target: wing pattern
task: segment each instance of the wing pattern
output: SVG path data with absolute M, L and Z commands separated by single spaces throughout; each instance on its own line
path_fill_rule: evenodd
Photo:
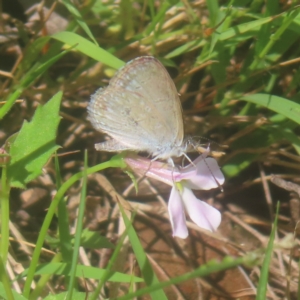
M 183 140 L 183 126 L 181 106 L 176 88 L 168 73 L 162 64 L 156 58 L 149 56 L 140 57 L 129 62 L 115 74 L 107 87 L 98 89 L 92 97 L 88 107 L 89 118 L 94 127 L 98 130 L 108 134 L 115 140 L 115 143 L 108 143 L 99 147 L 103 150 L 110 151 L 117 151 L 121 149 L 127 149 L 137 151 L 146 151 L 158 158 L 167 158 L 182 155 L 181 151 Z

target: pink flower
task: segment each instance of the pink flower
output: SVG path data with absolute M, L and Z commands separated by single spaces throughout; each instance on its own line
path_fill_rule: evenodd
M 150 177 L 166 183 L 172 187 L 171 193 L 169 198 L 168 207 L 169 214 L 174 236 L 185 238 L 189 235 L 186 224 L 185 211 L 186 210 L 192 221 L 200 227 L 214 232 L 218 227 L 221 221 L 221 215 L 219 211 L 206 203 L 196 198 L 191 189 L 202 190 L 209 190 L 218 187 L 224 183 L 224 177 L 215 159 L 211 158 L 206 158 L 207 154 L 202 154 L 192 163 L 185 167 L 181 168 L 170 167 L 168 164 L 139 157 L 128 157 L 124 160 L 130 168 L 138 174 Z

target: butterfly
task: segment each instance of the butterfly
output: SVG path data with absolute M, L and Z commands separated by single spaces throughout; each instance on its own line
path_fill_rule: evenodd
M 174 83 L 164 66 L 155 58 L 151 56 L 143 56 L 132 60 L 119 70 L 116 73 L 110 81 L 107 87 L 98 89 L 91 97 L 91 100 L 88 106 L 88 117 L 94 128 L 109 135 L 112 139 L 106 141 L 95 145 L 96 150 L 103 151 L 115 152 L 127 150 L 136 151 L 146 151 L 156 159 L 166 159 L 172 161 L 171 157 L 178 157 L 184 155 L 188 147 L 188 143 L 184 139 L 184 133 L 181 103 Z

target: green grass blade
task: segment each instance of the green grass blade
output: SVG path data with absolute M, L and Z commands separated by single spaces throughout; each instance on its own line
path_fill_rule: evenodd
M 278 217 L 280 204 L 278 201 L 276 210 L 276 214 L 272 230 L 268 244 L 265 256 L 261 270 L 258 287 L 257 290 L 256 300 L 263 300 L 267 299 L 267 292 L 268 280 L 269 270 L 271 262 L 274 241 L 277 228 Z
M 31 283 L 33 280 L 36 268 L 37 267 L 40 254 L 47 232 L 57 208 L 59 202 L 63 197 L 66 192 L 72 185 L 83 177 L 83 172 L 78 172 L 80 173 L 75 174 L 65 182 L 57 192 L 51 203 L 39 234 L 33 254 L 30 266 L 28 270 L 28 274 L 24 286 L 23 294 L 25 297 L 29 297 Z M 92 167 L 87 170 L 87 175 L 92 174 L 101 170 L 112 167 L 126 168 L 126 165 L 123 160 L 120 156 L 115 156 L 109 161 Z
M 35 288 L 30 295 L 29 300 L 35 300 L 42 295 L 43 291 L 44 291 L 45 287 L 53 275 L 53 273 L 50 273 L 46 274 L 42 274 L 37 283 L 35 287 Z M 60 253 L 59 253 L 54 256 L 49 264 L 57 263 L 61 261 L 62 257 Z
M 50 262 L 52 263 L 40 264 L 36 269 L 35 275 L 42 275 L 47 274 L 63 276 L 70 276 L 71 265 L 70 264 L 55 262 Z M 107 269 L 102 269 L 98 267 L 94 267 L 82 265 L 77 265 L 76 272 L 76 277 L 83 277 L 91 279 L 101 280 L 105 275 Z M 133 279 L 133 282 L 143 282 L 143 279 L 136 276 L 132 277 L 132 275 L 125 274 L 118 272 L 112 271 L 107 278 L 107 281 L 114 282 L 119 282 L 130 283 Z M 27 276 L 29 269 L 27 269 L 18 276 L 22 277 Z
M 16 87 L 14 92 L 10 95 L 9 96 L 5 103 L 0 109 L 0 120 L 5 116 L 19 97 L 25 88 L 29 87 L 32 83 L 36 80 L 58 60 L 68 52 L 69 50 L 65 51 L 63 51 L 57 55 L 51 58 L 45 62 L 41 64 L 37 64 L 31 68 L 32 69 L 28 72 L 26 74 L 22 79 L 19 85 Z
M 215 260 L 211 261 L 204 265 L 203 265 L 192 272 L 173 278 L 169 281 L 160 282 L 148 287 L 139 290 L 135 292 L 122 297 L 119 297 L 118 300 L 127 300 L 135 298 L 133 297 L 138 297 L 149 294 L 149 293 L 166 287 L 199 277 L 203 277 L 232 268 L 237 267 L 243 264 L 250 265 L 252 266 L 258 262 L 258 258 L 255 253 L 251 253 L 243 257 L 235 258 L 230 257 L 226 257 L 220 262 L 216 262 Z M 154 299 L 160 299 L 159 297 Z
M 69 231 L 69 217 L 67 209 L 66 203 L 62 197 L 61 201 L 59 201 L 57 213 L 58 219 L 58 227 L 59 235 L 60 249 L 62 256 L 63 261 L 67 263 L 71 263 L 73 251 L 72 244 L 72 238 Z M 59 156 L 55 155 L 55 172 L 56 184 L 57 190 L 59 190 L 62 184 L 58 157 Z
M 149 288 L 149 292 L 152 299 L 167 299 L 166 295 L 162 289 L 152 290 L 152 286 L 155 284 L 159 284 L 159 280 L 157 278 L 148 258 L 147 257 L 145 252 L 133 227 L 132 226 L 130 221 L 126 215 L 122 207 L 120 205 L 120 210 L 126 227 L 128 231 L 128 236 L 133 250 L 135 254 L 136 258 L 146 284 Z M 131 299 L 130 297 L 125 299 Z
M 90 300 L 97 300 L 100 293 L 104 285 L 108 280 L 110 276 L 114 273 L 113 268 L 114 264 L 117 262 L 123 246 L 125 238 L 127 237 L 127 233 L 129 229 L 130 228 L 126 228 L 126 229 L 121 236 L 118 242 L 118 244 L 114 251 L 102 276 L 100 281 L 93 294 L 91 295 Z
M 5 265 L 6 265 L 7 257 L 9 246 L 9 227 L 10 213 L 9 204 L 10 185 L 7 176 L 7 168 L 5 164 L 2 168 L 1 186 L 0 195 L 1 218 L 1 237 L 0 241 L 1 241 L 0 247 L 1 255 L 1 262 Z
M 153 19 L 152 21 L 147 27 L 144 32 L 144 36 L 148 36 L 151 32 L 153 32 L 158 23 L 165 17 L 166 12 L 171 6 L 171 5 L 168 1 L 164 1 L 161 6 L 159 11 Z
M 0 293 L 4 295 L 6 300 L 13 300 L 15 299 L 13 293 L 8 275 L 7 274 L 4 263 L 1 256 L 0 257 L 0 279 L 2 283 L 2 287 L 1 285 L 2 290 L 0 290 Z
M 219 40 L 227 40 L 248 32 L 252 32 L 251 36 L 255 36 L 259 30 L 261 26 L 274 20 L 274 17 L 265 17 L 267 18 L 263 18 L 256 20 L 240 24 L 236 26 L 230 28 L 219 35 Z
M 292 120 L 298 124 L 300 124 L 300 105 L 297 103 L 284 98 L 272 95 L 264 94 L 252 94 L 254 95 L 244 96 L 239 99 L 243 100 L 256 104 L 263 106 L 273 111 L 283 115 L 284 116 L 289 119 Z
M 74 249 L 72 257 L 70 276 L 69 286 L 68 291 L 67 300 L 72 300 L 72 296 L 73 290 L 75 287 L 76 268 L 77 268 L 81 238 L 82 229 L 83 225 L 83 220 L 85 208 L 86 191 L 87 181 L 87 151 L 85 151 L 84 154 L 84 162 L 83 177 L 81 193 L 79 207 L 75 237 Z
M 60 32 L 53 35 L 51 37 L 68 45 L 72 46 L 76 45 L 76 49 L 84 54 L 113 68 L 118 69 L 124 65 L 125 63 L 113 55 L 102 48 L 96 45 L 84 38 L 74 33 L 70 32 Z
M 98 45 L 98 44 L 92 33 L 87 25 L 83 19 L 80 13 L 73 3 L 72 3 L 68 0 L 62 0 L 62 2 L 72 15 L 75 19 L 78 24 L 84 31 L 95 44 Z

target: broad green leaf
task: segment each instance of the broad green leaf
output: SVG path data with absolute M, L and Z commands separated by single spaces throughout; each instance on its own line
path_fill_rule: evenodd
M 11 186 L 24 188 L 27 183 L 41 174 L 43 166 L 47 163 L 51 156 L 59 147 L 55 142 L 57 128 L 60 120 L 59 111 L 62 95 L 61 91 L 50 99 L 45 105 L 38 107 L 31 122 L 24 121 L 23 125 L 15 140 L 11 145 L 10 151 L 11 159 L 8 169 L 8 176 Z

